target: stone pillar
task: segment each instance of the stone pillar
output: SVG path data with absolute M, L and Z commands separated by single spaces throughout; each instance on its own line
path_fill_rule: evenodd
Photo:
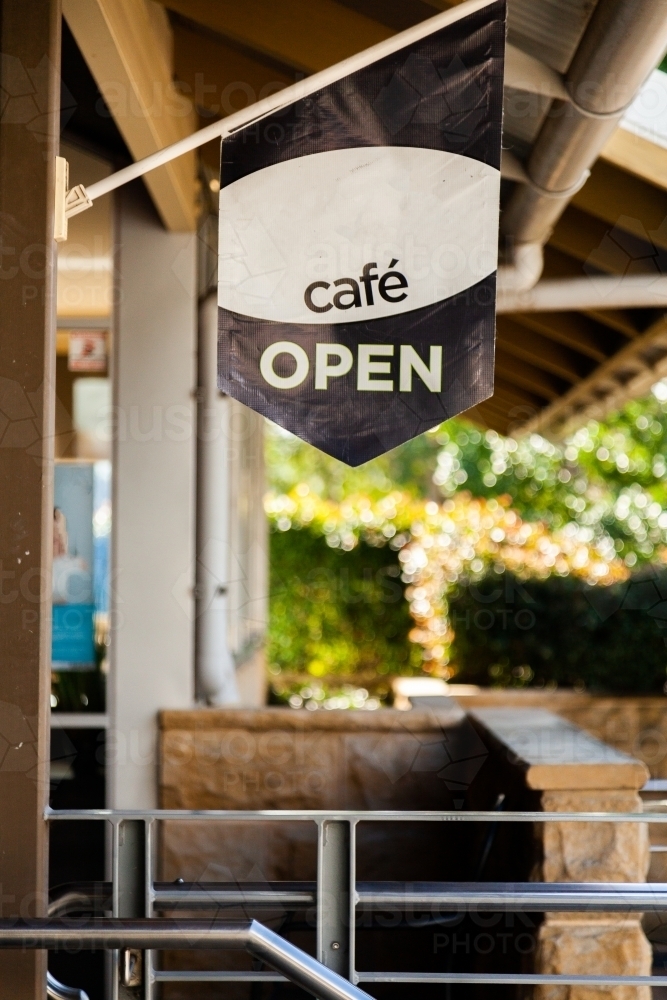
M 536 971 L 554 974 L 650 975 L 652 960 L 651 947 L 642 930 L 641 915 L 616 913 L 546 914 L 539 933 Z M 545 823 L 543 829 L 542 879 L 546 882 L 644 882 L 650 861 L 647 824 L 581 823 Z M 642 804 L 636 788 L 599 788 L 543 789 L 542 806 L 545 812 L 641 812 Z M 588 1000 L 591 987 L 541 987 L 537 994 L 545 1000 Z M 650 1000 L 650 986 L 639 987 L 595 988 L 596 998 L 606 994 L 616 1000 Z
M 541 793 L 541 808 L 546 812 L 642 812 L 642 804 L 638 791 L 649 777 L 645 764 L 599 741 L 557 715 L 539 709 L 503 708 L 476 710 L 473 715 L 515 767 L 523 770 L 526 788 Z M 534 971 L 551 974 L 651 975 L 652 949 L 642 930 L 640 913 L 547 913 L 538 934 Z M 649 845 L 647 824 L 546 822 L 535 832 L 541 841 L 541 866 L 533 873 L 536 880 L 547 882 L 645 882 L 649 864 Z M 612 1000 L 650 1000 L 650 987 L 593 987 L 547 986 L 535 988 L 538 1000 Z

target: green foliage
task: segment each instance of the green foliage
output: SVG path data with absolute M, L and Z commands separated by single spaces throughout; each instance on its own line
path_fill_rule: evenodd
M 365 493 L 372 501 L 399 489 L 418 497 L 439 495 L 431 480 L 440 446 L 434 433 L 427 433 L 360 467 L 353 469 L 321 452 L 273 424 L 267 423 L 266 446 L 266 459 L 270 487 L 276 494 L 287 493 L 299 484 L 307 484 L 312 492 L 319 497 L 339 502 L 349 495 Z
M 282 673 L 306 674 L 315 679 L 347 679 L 353 674 L 357 682 L 388 688 L 387 678 L 394 674 L 407 674 L 417 671 L 421 662 L 420 650 L 408 641 L 408 633 L 413 624 L 403 592 L 396 552 L 388 547 L 373 547 L 361 541 L 350 553 L 330 547 L 323 536 L 308 528 L 272 532 L 270 536 L 271 608 L 268 649 L 269 669 L 274 678 Z
M 434 480 L 447 496 L 464 486 L 475 496 L 509 495 L 514 509 L 526 520 L 544 520 L 552 530 L 573 522 L 587 529 L 589 542 L 608 534 L 628 566 L 651 560 L 658 546 L 667 544 L 667 387 L 661 381 L 647 398 L 634 401 L 602 424 L 591 420 L 560 447 L 535 434 L 516 440 L 489 431 L 484 434 L 457 419 L 442 426 L 435 436 L 442 449 L 438 455 Z
M 459 586 L 450 599 L 450 614 L 455 633 L 452 652 L 456 683 L 472 683 L 493 687 L 564 686 L 616 693 L 662 693 L 666 681 L 667 653 L 664 630 L 667 589 L 667 571 L 643 570 L 626 582 L 606 588 L 593 587 L 573 577 L 518 581 L 510 573 L 489 575 L 477 585 Z
M 603 423 L 591 421 L 562 443 L 555 443 L 535 434 L 517 440 L 474 427 L 463 419 L 454 419 L 354 471 L 273 426 L 268 433 L 267 454 L 270 485 L 278 495 L 306 483 L 313 495 L 338 504 L 354 493 L 375 502 L 398 488 L 412 500 L 441 499 L 464 489 L 480 499 L 506 496 L 522 520 L 543 522 L 551 532 L 570 526 L 580 541 L 619 555 L 628 567 L 650 567 L 667 541 L 667 384 L 659 381 L 647 398 L 633 401 Z M 520 595 L 510 609 L 473 601 L 464 590 L 451 603 L 454 633 L 453 662 L 460 669 L 456 679 L 486 684 L 581 684 L 611 691 L 661 691 L 665 680 L 666 648 L 653 616 L 626 607 L 609 617 L 599 616 L 593 595 L 605 591 L 571 579 L 522 582 L 517 594 L 529 594 L 525 610 L 535 615 L 535 625 L 522 630 L 508 612 L 522 610 Z M 419 671 L 420 651 L 409 641 L 410 623 L 407 602 L 383 603 L 376 572 L 396 571 L 395 552 L 362 544 L 348 552 L 330 550 L 321 535 L 325 528 L 314 524 L 272 535 L 271 661 L 274 672 L 309 671 L 313 677 L 357 673 L 369 687 L 368 677 Z M 493 627 L 469 629 L 461 623 L 483 609 L 495 612 Z M 630 654 L 634 648 L 642 649 L 641 663 Z M 502 592 L 511 576 L 504 574 Z

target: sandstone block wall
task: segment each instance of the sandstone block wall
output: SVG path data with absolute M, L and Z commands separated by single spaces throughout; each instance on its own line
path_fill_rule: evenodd
M 189 809 L 336 809 L 372 810 L 445 809 L 463 806 L 466 790 L 488 758 L 488 749 L 458 707 L 453 703 L 442 711 L 298 712 L 284 709 L 169 711 L 161 713 L 160 802 L 162 808 Z M 225 869 L 233 879 L 247 879 L 251 870 L 267 879 L 313 879 L 315 868 L 315 828 L 313 823 L 257 824 L 167 823 L 163 838 L 162 860 L 164 878 L 201 879 L 211 864 Z M 435 878 L 447 860 L 443 851 L 444 831 L 433 827 L 420 831 L 421 853 L 416 846 L 415 831 L 400 823 L 392 828 L 393 858 L 380 845 L 387 832 L 375 826 L 360 831 L 360 863 L 368 878 Z

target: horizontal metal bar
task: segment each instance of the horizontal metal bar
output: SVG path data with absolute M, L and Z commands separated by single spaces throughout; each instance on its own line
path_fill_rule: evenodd
M 101 713 L 73 712 L 51 712 L 50 721 L 51 729 L 109 729 L 109 714 Z M 108 330 L 110 323 L 108 318 L 100 321 L 86 321 L 84 329 L 93 329 Z M 68 329 L 74 326 L 74 322 L 62 323 L 59 318 L 58 329 Z M 90 264 L 90 259 L 84 258 L 73 258 L 82 261 L 86 264 Z
M 247 947 L 250 922 L 224 922 L 217 920 L 137 919 L 100 918 L 88 919 L 66 918 L 47 918 L 30 920 L 0 920 L 0 948 L 53 949 L 63 946 L 87 950 L 111 950 L 122 948 L 152 949 L 157 948 L 208 949 L 214 948 L 243 950 Z
M 377 910 L 384 907 L 399 911 L 424 909 L 440 913 L 444 910 L 500 912 L 643 912 L 647 910 L 667 910 L 667 883 L 409 883 L 358 883 L 358 904 L 361 910 Z
M 273 810 L 139 810 L 118 811 L 102 809 L 96 810 L 56 810 L 46 809 L 44 818 L 49 821 L 66 820 L 107 820 L 113 822 L 136 819 L 189 822 L 193 821 L 260 822 L 288 821 L 307 822 L 320 822 L 326 820 L 344 820 L 356 822 L 522 822 L 568 822 L 667 823 L 667 813 L 563 812 L 518 811 L 499 812 L 494 810 L 420 811 L 379 810 L 375 811 Z
M 516 974 L 474 973 L 375 973 L 357 972 L 354 979 L 359 983 L 436 984 L 477 984 L 530 985 L 551 984 L 564 985 L 614 986 L 623 985 L 628 986 L 645 985 L 658 986 L 667 985 L 667 976 L 606 976 L 582 975 Z M 271 972 L 179 970 L 156 970 L 152 976 L 153 982 L 286 982 L 288 978 Z
M 103 918 L 81 923 L 48 918 L 31 920 L 0 920 L 0 948 L 22 949 L 55 949 L 61 946 L 83 950 L 112 950 L 131 947 L 143 950 L 154 950 L 167 948 L 194 949 L 220 949 L 245 950 L 320 1000 L 372 1000 L 369 996 L 341 976 L 255 920 L 238 923 L 224 923 L 220 921 L 189 921 L 149 919 L 126 920 L 115 918 Z
M 529 883 L 359 882 L 357 886 L 357 906 L 363 911 L 375 911 L 385 908 L 402 911 L 424 908 L 440 912 L 444 909 L 503 912 L 573 912 L 584 911 L 623 912 L 642 912 L 646 910 L 667 910 L 667 883 Z M 292 891 L 280 889 L 281 883 L 272 883 L 270 889 L 257 890 L 257 883 L 242 883 L 174 884 L 156 883 L 154 895 L 156 907 L 194 908 L 241 905 L 263 908 L 281 906 L 302 907 L 316 905 L 316 887 L 314 883 L 301 883 L 298 890 L 294 891 L 298 883 L 285 883 Z
M 254 882 L 232 883 L 219 882 L 211 883 L 174 883 L 156 882 L 154 886 L 154 905 L 158 908 L 200 908 L 204 906 L 212 907 L 222 905 L 245 905 L 262 908 L 281 907 L 296 907 L 300 908 L 316 905 L 316 884 L 312 882 Z
M 177 970 L 155 970 L 151 977 L 154 982 L 282 982 L 288 982 L 288 978 L 275 972 L 263 971 L 241 971 Z
M 625 986 L 667 986 L 667 976 L 618 976 L 527 974 L 485 973 L 393 973 L 357 972 L 354 980 L 361 983 L 441 984 L 532 985 L 550 985 Z

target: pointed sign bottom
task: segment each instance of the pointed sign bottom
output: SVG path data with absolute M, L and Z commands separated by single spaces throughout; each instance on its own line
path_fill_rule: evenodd
M 219 389 L 328 454 L 352 466 L 363 464 L 488 398 L 493 392 L 495 275 L 454 298 L 399 317 L 343 326 L 269 324 L 219 308 Z M 302 382 L 291 388 L 277 388 L 260 377 L 261 358 L 274 343 L 286 347 L 272 362 L 273 375 L 287 380 L 301 374 L 290 345 L 305 353 L 308 369 Z M 318 350 L 320 359 L 320 382 L 324 351 L 332 345 L 347 347 L 353 364 L 345 375 L 326 376 L 326 388 L 316 389 Z M 434 346 L 442 348 L 439 363 L 440 391 L 433 391 L 422 377 L 414 356 L 422 361 L 421 373 L 431 375 L 429 364 Z M 329 368 L 340 365 L 339 355 L 326 353 Z M 357 388 L 366 373 L 365 389 Z M 406 359 L 405 346 L 415 352 Z M 402 375 L 406 389 L 399 389 Z M 410 388 L 406 385 L 409 367 Z

